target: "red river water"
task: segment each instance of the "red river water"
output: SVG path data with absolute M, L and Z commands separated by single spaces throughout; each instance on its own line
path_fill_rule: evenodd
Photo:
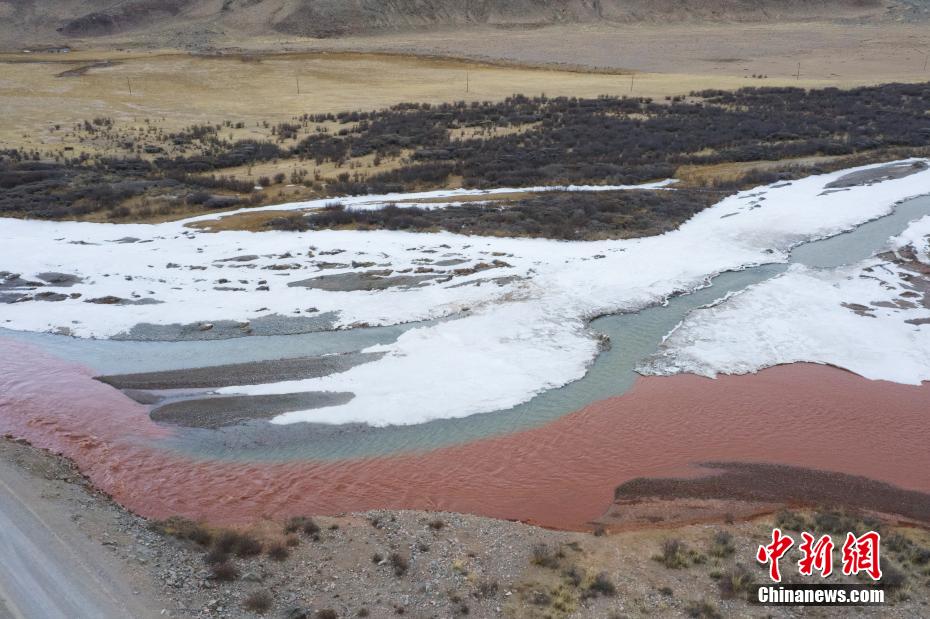
M 425 452 L 336 461 L 253 462 L 197 458 L 160 448 L 159 441 L 173 431 L 149 421 L 146 409 L 110 387 L 93 380 L 90 371 L 18 342 L 0 339 L 0 434 L 9 434 L 71 458 L 96 486 L 130 509 L 147 517 L 182 515 L 219 524 L 246 524 L 264 518 L 280 519 L 295 514 L 331 514 L 380 508 L 449 510 L 531 522 L 553 528 L 581 528 L 607 510 L 616 485 L 637 477 L 693 476 L 701 472 L 692 465 L 710 460 L 778 463 L 864 476 L 912 490 L 930 492 L 930 383 L 919 387 L 864 379 L 835 368 L 805 364 L 775 367 L 754 375 L 708 379 L 688 375 L 641 378 L 627 394 L 597 403 L 538 428 Z

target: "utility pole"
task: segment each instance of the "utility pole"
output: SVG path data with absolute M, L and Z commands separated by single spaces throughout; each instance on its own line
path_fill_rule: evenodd
M 631 94 L 633 92 L 635 75 L 631 73 L 631 77 L 630 90 Z
M 297 95 L 300 95 L 300 90 L 299 77 L 295 77 L 296 81 Z
M 801 68 L 801 64 L 802 63 L 798 62 L 797 74 L 796 75 L 796 80 L 799 80 L 800 76 Z
M 130 97 L 132 95 L 131 83 L 128 77 L 127 79 L 127 84 Z
M 466 93 L 469 93 L 470 89 L 470 78 L 469 73 L 470 72 L 466 71 Z
M 928 65 L 928 61 L 930 61 L 930 54 L 927 54 L 925 57 L 925 61 L 924 63 L 923 70 L 926 72 Z

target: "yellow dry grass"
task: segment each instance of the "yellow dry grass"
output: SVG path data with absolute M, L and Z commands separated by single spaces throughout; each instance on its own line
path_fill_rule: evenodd
M 735 88 L 750 84 L 819 86 L 838 82 L 824 79 L 796 81 L 788 78 L 751 80 L 735 75 L 715 75 L 655 73 L 622 74 L 497 65 L 470 61 L 368 53 L 308 53 L 207 56 L 168 52 L 85 51 L 64 55 L 0 54 L 0 146 L 37 148 L 41 151 L 60 149 L 67 140 L 53 125 L 69 126 L 82 120 L 107 115 L 121 125 L 145 126 L 146 119 L 169 131 L 200 123 L 244 122 L 245 128 L 234 131 L 235 137 L 268 137 L 268 130 L 261 123 L 287 121 L 300 114 L 374 109 L 406 101 L 437 103 L 458 100 L 498 100 L 513 94 L 594 97 L 602 94 L 665 97 L 703 88 Z M 111 63 L 70 77 L 57 77 L 62 72 L 106 61 Z M 71 145 L 76 153 L 88 146 L 77 141 Z
M 813 156 L 800 158 L 780 160 L 770 160 L 739 162 L 733 162 L 705 165 L 689 165 L 681 166 L 675 171 L 675 176 L 684 186 L 711 186 L 717 183 L 735 181 L 739 179 L 748 172 L 756 170 L 777 170 L 797 166 L 807 167 L 842 159 L 842 156 Z
M 212 232 L 229 231 L 259 231 L 267 229 L 266 224 L 273 219 L 293 215 L 294 211 L 274 210 L 264 210 L 236 214 L 205 221 L 194 222 L 186 225 L 189 227 Z
M 489 195 L 485 194 L 468 195 L 451 197 L 425 198 L 406 201 L 411 203 L 426 204 L 456 202 L 485 202 L 489 201 L 498 202 L 506 202 L 530 198 L 538 195 L 538 193 L 525 191 L 515 191 L 506 193 L 498 193 Z

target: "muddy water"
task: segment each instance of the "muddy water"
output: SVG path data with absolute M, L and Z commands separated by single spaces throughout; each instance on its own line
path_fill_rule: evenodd
M 600 355 L 585 378 L 507 411 L 399 428 L 333 427 L 304 424 L 282 427 L 257 422 L 231 429 L 201 430 L 162 427 L 149 420 L 146 408 L 89 377 L 99 373 L 148 371 L 356 350 L 396 339 L 405 327 L 207 342 L 106 342 L 7 332 L 0 339 L 0 433 L 11 433 L 74 458 L 95 483 L 130 507 L 152 517 L 178 513 L 230 522 L 302 512 L 336 512 L 377 507 L 447 509 L 535 521 L 549 526 L 576 527 L 602 513 L 616 485 L 634 477 L 693 474 L 692 463 L 711 460 L 769 461 L 858 474 L 917 490 L 930 491 L 930 439 L 924 417 L 930 408 L 930 388 L 871 382 L 835 369 L 804 365 L 770 369 L 755 376 L 726 377 L 713 381 L 690 376 L 640 379 L 632 370 L 690 310 L 781 272 L 786 265 L 765 265 L 716 277 L 711 286 L 672 299 L 666 306 L 594 320 L 591 328 L 611 336 L 612 348 Z M 930 197 L 902 203 L 893 214 L 840 236 L 796 248 L 791 259 L 818 268 L 854 262 L 877 252 L 912 219 L 930 213 Z
M 5 370 L 0 376 L 0 409 L 17 413 L 0 415 L 0 433 L 12 433 L 73 458 L 94 483 L 131 509 L 152 518 L 180 514 L 230 525 L 303 513 L 332 513 L 379 508 L 452 510 L 527 521 L 558 528 L 582 528 L 605 511 L 616 485 L 637 477 L 696 475 L 693 463 L 715 460 L 769 462 L 861 475 L 917 491 L 930 492 L 930 428 L 925 419 L 930 406 L 930 388 L 869 381 L 835 368 L 802 364 L 772 368 L 756 375 L 707 379 L 688 375 L 639 379 L 627 394 L 591 405 L 542 427 L 421 453 L 339 461 L 243 462 L 195 458 L 158 447 L 163 430 L 147 419 L 144 409 L 118 392 L 90 379 L 86 371 L 55 359 L 30 346 L 5 340 L 0 345 Z

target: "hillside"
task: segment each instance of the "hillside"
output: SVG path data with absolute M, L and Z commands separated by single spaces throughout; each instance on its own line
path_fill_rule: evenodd
M 722 21 L 763 22 L 820 19 L 865 21 L 903 21 L 923 18 L 929 5 L 927 0 L 709 0 L 395 0 L 91 0 L 63 3 L 52 0 L 0 0 L 0 39 L 8 45 L 20 41 L 48 42 L 142 32 L 199 33 L 206 38 L 219 33 L 255 36 L 279 34 L 321 37 L 467 25 L 488 25 L 502 27 L 530 27 L 557 23 Z

